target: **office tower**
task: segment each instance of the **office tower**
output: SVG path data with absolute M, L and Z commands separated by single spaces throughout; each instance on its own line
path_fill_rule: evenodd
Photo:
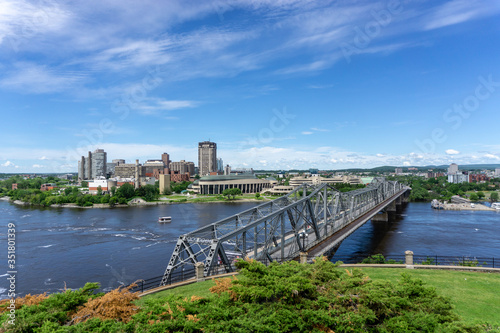
M 216 143 L 208 141 L 199 142 L 198 151 L 198 162 L 199 172 L 200 176 L 204 176 L 208 175 L 212 172 L 217 172 L 217 147 Z

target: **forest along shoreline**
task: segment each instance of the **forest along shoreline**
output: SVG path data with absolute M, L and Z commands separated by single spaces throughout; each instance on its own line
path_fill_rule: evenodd
M 54 204 L 47 206 L 33 204 L 19 200 L 11 200 L 9 196 L 0 197 L 0 201 L 6 201 L 17 205 L 24 206 L 50 208 L 66 208 L 89 209 L 117 208 L 121 208 L 143 206 L 168 205 L 173 204 L 180 204 L 199 203 L 204 204 L 221 203 L 226 204 L 256 202 L 254 203 L 270 201 L 270 199 L 261 197 L 263 199 L 257 199 L 245 198 L 230 200 L 213 200 L 209 201 L 199 200 L 199 198 L 195 198 L 182 200 L 168 199 L 159 201 L 149 202 L 142 199 L 138 200 L 132 199 L 130 203 L 126 204 L 116 204 L 112 205 L 108 204 L 93 204 L 93 206 L 80 206 L 74 203 Z

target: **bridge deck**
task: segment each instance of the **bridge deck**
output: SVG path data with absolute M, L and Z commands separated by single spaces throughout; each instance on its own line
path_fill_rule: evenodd
M 392 196 L 373 208 L 362 215 L 345 227 L 330 236 L 326 238 L 318 244 L 311 248 L 308 252 L 309 256 L 317 257 L 322 255 L 330 250 L 340 243 L 351 234 L 387 206 L 398 197 L 402 195 L 407 190 L 404 189 Z

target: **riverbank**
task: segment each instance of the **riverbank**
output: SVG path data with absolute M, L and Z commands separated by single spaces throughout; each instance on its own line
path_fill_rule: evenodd
M 476 203 L 471 204 L 467 203 L 443 203 L 445 204 L 441 204 L 444 210 L 460 210 L 481 211 L 495 211 L 497 210 L 486 206 L 482 204 Z
M 170 205 L 173 204 L 200 203 L 256 203 L 270 201 L 271 199 L 265 197 L 261 197 L 261 199 L 245 198 L 240 198 L 229 200 L 221 200 L 215 197 L 204 197 L 200 198 L 192 197 L 193 198 L 169 199 L 161 199 L 158 201 L 148 202 L 143 199 L 135 198 L 131 200 L 128 204 L 116 204 L 112 206 L 109 204 L 95 204 L 86 207 L 80 206 L 74 203 L 56 204 L 48 206 L 51 208 L 67 208 L 90 209 L 117 208 L 144 206 Z M 0 197 L 0 200 L 5 201 L 22 206 L 29 206 L 30 203 L 19 200 L 10 201 L 10 197 L 6 196 L 4 197 Z M 35 207 L 42 207 L 38 205 L 32 205 Z

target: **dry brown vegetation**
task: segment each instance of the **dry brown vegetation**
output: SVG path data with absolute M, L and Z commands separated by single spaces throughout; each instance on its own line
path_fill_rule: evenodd
M 82 306 L 79 309 L 72 317 L 72 323 L 77 323 L 84 322 L 92 318 L 98 318 L 102 320 L 111 319 L 123 322 L 128 322 L 134 314 L 138 311 L 139 307 L 132 302 L 139 299 L 138 294 L 130 292 L 130 289 L 136 285 L 131 285 L 126 288 L 122 288 L 120 287 L 111 291 L 100 297 L 90 299 Z
M 212 287 L 209 289 L 211 293 L 217 293 L 215 294 L 220 295 L 224 292 L 229 291 L 232 286 L 233 279 L 229 277 L 225 278 L 223 278 L 214 280 L 214 281 L 216 285 Z M 234 280 L 237 280 L 236 276 L 235 278 L 234 276 Z
M 47 293 L 42 293 L 44 294 L 38 294 L 34 295 L 28 294 L 23 297 L 16 298 L 15 301 L 15 309 L 19 309 L 21 307 L 25 305 L 28 306 L 32 305 L 36 305 L 48 298 Z M 7 311 L 7 307 L 8 307 L 10 303 L 10 299 L 5 299 L 0 301 L 0 314 Z

